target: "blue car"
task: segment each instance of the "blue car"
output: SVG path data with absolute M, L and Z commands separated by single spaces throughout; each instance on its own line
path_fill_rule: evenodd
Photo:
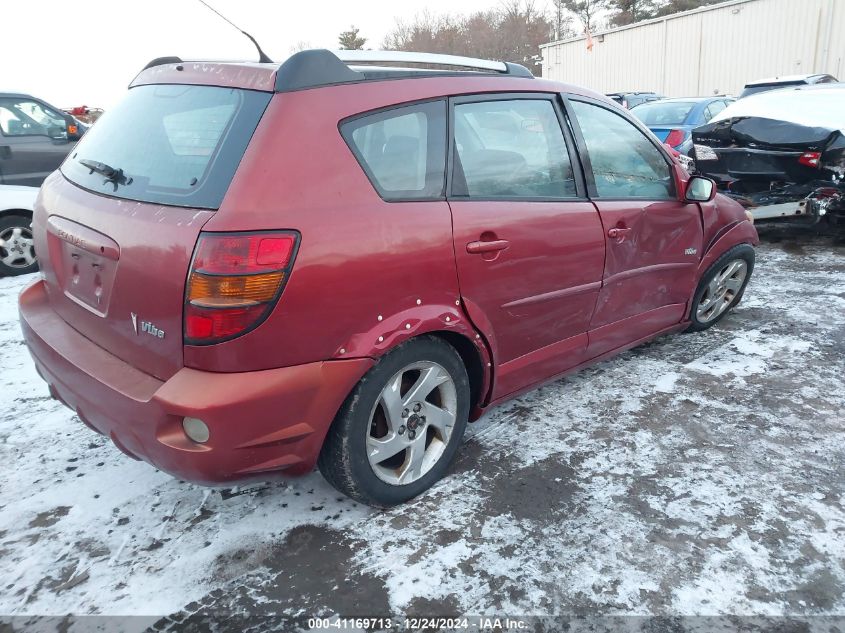
M 631 109 L 632 114 L 638 117 L 659 139 L 682 154 L 690 155 L 693 146 L 692 130 L 707 123 L 736 99 L 727 97 L 675 98 L 644 103 Z

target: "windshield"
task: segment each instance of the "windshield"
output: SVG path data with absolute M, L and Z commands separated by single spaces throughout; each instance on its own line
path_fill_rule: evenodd
M 631 109 L 631 113 L 641 120 L 646 126 L 668 126 L 683 125 L 690 113 L 697 103 L 694 102 L 652 102 L 639 105 Z
M 147 85 L 131 89 L 119 105 L 103 115 L 83 138 L 62 166 L 61 171 L 71 181 L 94 192 L 127 199 L 171 205 L 216 209 L 220 204 L 261 116 L 271 97 L 268 93 L 227 88 L 189 85 Z M 122 172 L 119 178 L 104 178 L 104 172 L 90 169 L 91 162 Z

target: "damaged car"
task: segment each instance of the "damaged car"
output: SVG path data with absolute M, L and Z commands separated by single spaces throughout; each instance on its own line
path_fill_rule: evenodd
M 772 91 L 743 99 L 728 107 L 708 124 L 693 131 L 694 155 L 697 172 L 715 180 L 722 191 L 742 204 L 758 220 L 799 221 L 804 224 L 828 223 L 845 229 L 845 84 L 831 84 Z

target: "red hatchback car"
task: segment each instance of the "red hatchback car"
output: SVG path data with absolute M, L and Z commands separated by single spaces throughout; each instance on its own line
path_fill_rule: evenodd
M 155 60 L 136 77 L 122 103 L 104 115 L 42 187 L 32 224 L 43 273 L 19 297 L 25 341 L 52 394 L 126 453 L 185 480 L 206 484 L 307 473 L 316 465 L 336 488 L 364 503 L 386 507 L 417 496 L 447 472 L 468 422 L 496 403 L 669 331 L 706 329 L 739 301 L 752 273 L 757 233 L 741 206 L 717 194 L 711 180 L 688 176 L 643 125 L 605 97 L 576 87 L 540 80 L 518 65 L 434 55 L 313 50 L 296 54 L 282 64 L 183 62 L 174 57 Z M 448 71 L 386 66 L 385 61 L 448 65 Z

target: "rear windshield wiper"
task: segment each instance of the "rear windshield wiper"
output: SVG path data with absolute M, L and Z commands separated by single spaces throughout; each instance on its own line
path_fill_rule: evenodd
M 102 175 L 106 178 L 104 182 L 111 182 L 114 186 L 114 190 L 117 191 L 118 185 L 128 185 L 132 183 L 132 178 L 125 175 L 122 169 L 113 167 L 104 163 L 88 159 L 79 159 L 80 164 L 91 170 L 90 173 L 97 173 Z

